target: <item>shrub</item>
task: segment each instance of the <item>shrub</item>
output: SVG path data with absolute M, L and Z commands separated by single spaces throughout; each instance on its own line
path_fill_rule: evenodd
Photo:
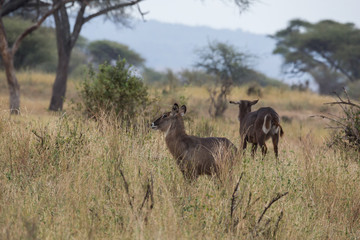
M 341 107 L 343 113 L 342 116 L 336 116 L 332 114 L 325 115 L 321 115 L 318 117 L 329 119 L 332 123 L 329 128 L 336 130 L 333 133 L 333 140 L 330 145 L 337 145 L 342 148 L 345 147 L 345 148 L 349 147 L 360 151 L 360 105 L 357 104 L 351 101 L 346 90 L 344 88 L 344 92 L 347 98 L 348 99 L 344 99 L 337 95 L 338 99 L 334 102 L 326 103 L 332 105 L 337 105 Z
M 146 106 L 148 101 L 148 95 L 146 86 L 143 83 L 140 77 L 133 73 L 133 72 L 124 60 L 117 61 L 115 66 L 105 63 L 99 66 L 99 70 L 97 73 L 90 67 L 87 75 L 81 85 L 80 96 L 84 105 L 85 110 L 89 117 L 96 119 L 100 115 L 104 113 L 108 114 L 113 112 L 118 117 L 124 120 L 129 120 L 135 117 L 139 111 L 143 110 Z

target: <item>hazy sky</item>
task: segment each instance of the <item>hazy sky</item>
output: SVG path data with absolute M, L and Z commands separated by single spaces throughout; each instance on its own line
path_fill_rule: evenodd
M 314 22 L 325 19 L 330 19 L 341 22 L 351 22 L 355 23 L 357 27 L 360 27 L 360 0 L 259 0 L 250 7 L 250 9 L 239 15 L 239 11 L 231 0 L 147 0 L 140 4 L 142 12 L 150 11 L 144 18 L 173 23 L 181 23 L 187 25 L 198 25 L 209 26 L 214 28 L 239 29 L 255 33 L 266 34 L 273 34 L 277 31 L 286 27 L 290 19 L 299 18 L 312 22 Z

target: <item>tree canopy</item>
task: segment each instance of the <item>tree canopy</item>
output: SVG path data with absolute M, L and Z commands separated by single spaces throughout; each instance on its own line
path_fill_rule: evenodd
M 119 58 L 124 59 L 130 64 L 138 67 L 144 65 L 145 59 L 141 57 L 141 55 L 136 52 L 132 50 L 127 46 L 113 41 L 103 40 L 98 41 L 94 41 L 89 44 L 88 48 L 93 58 L 92 59 L 94 63 L 101 64 L 106 61 L 110 63 L 111 62 L 116 62 Z
M 309 73 L 320 86 L 320 91 L 325 90 L 327 83 L 320 79 L 318 76 L 331 75 L 334 82 L 330 84 L 353 82 L 360 79 L 360 30 L 356 28 L 354 24 L 350 23 L 340 23 L 329 20 L 320 21 L 314 24 L 303 20 L 295 19 L 290 22 L 288 27 L 276 33 L 273 37 L 277 42 L 274 54 L 280 54 L 284 59 L 284 72 L 288 74 L 297 75 L 305 73 Z
M 197 50 L 197 54 L 199 59 L 195 64 L 195 66 L 201 69 L 205 70 L 206 73 L 213 75 L 217 77 L 222 81 L 234 83 L 243 83 L 244 76 L 249 72 L 249 66 L 248 66 L 250 55 L 239 51 L 233 46 L 229 44 L 220 42 L 210 42 L 207 46 L 201 49 Z

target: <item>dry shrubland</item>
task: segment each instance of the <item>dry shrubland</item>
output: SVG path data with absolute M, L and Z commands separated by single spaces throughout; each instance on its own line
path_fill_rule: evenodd
M 153 115 L 136 119 L 135 127 L 124 126 L 121 122 L 105 115 L 96 122 L 85 118 L 66 105 L 67 114 L 54 114 L 46 111 L 53 76 L 35 78 L 29 83 L 27 73 L 18 77 L 23 90 L 22 106 L 24 112 L 19 116 L 8 116 L 7 91 L 1 90 L 0 107 L 0 239 L 255 239 L 360 239 L 360 161 L 359 152 L 330 148 L 326 144 L 331 136 L 322 121 L 308 116 L 331 110 L 322 105 L 330 99 L 307 92 L 295 92 L 284 89 L 267 88 L 263 90 L 263 95 L 255 109 L 262 106 L 273 106 L 282 115 L 290 117 L 293 121 L 282 124 L 286 135 L 280 141 L 279 149 L 280 159 L 276 161 L 270 143 L 268 155 L 262 161 L 259 151 L 255 159 L 251 159 L 249 152 L 238 160 L 231 170 L 221 178 L 202 176 L 197 181 L 189 182 L 185 180 L 167 149 L 162 135 L 148 127 L 153 117 L 157 117 L 155 109 Z M 189 113 L 184 119 L 188 134 L 202 136 L 225 136 L 239 146 L 237 108 L 229 106 L 224 118 L 213 120 L 208 117 L 207 93 L 206 88 L 188 87 L 177 89 L 176 93 L 163 97 L 159 90 L 151 89 L 151 95 L 158 98 L 157 104 L 162 110 L 170 108 L 175 101 L 186 101 Z M 229 98 L 236 100 L 246 98 L 246 88 L 235 88 Z M 70 83 L 69 96 L 76 98 L 74 84 Z M 27 90 L 28 84 L 32 91 L 39 91 L 33 95 Z

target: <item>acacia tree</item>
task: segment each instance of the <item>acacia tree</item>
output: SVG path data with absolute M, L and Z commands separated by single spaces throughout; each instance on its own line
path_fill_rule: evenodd
M 59 7 L 67 2 L 70 2 L 70 0 L 60 0 L 55 4 L 51 6 L 49 10 L 45 12 L 39 20 L 34 24 L 28 28 L 17 37 L 12 46 L 9 46 L 5 27 L 3 23 L 2 18 L 19 9 L 24 7 L 28 7 L 32 8 L 36 7 L 40 7 L 40 0 L 34 3 L 29 0 L 1 0 L 0 3 L 0 52 L 5 70 L 9 91 L 10 113 L 13 114 L 18 114 L 20 110 L 20 86 L 16 77 L 14 63 L 14 58 L 15 54 L 18 49 L 21 42 L 24 38 L 37 29 L 45 20 L 49 16 L 56 11 Z
M 125 58 L 128 63 L 135 66 L 140 67 L 144 65 L 145 59 L 138 53 L 132 50 L 127 46 L 113 41 L 103 40 L 98 41 L 94 41 L 89 44 L 88 49 L 92 56 L 92 62 L 97 64 L 101 64 L 105 62 L 105 61 L 110 62 L 115 62 L 121 58 L 121 59 Z
M 227 108 L 227 97 L 229 94 L 234 83 L 241 84 L 245 83 L 246 76 L 250 71 L 248 63 L 250 55 L 240 52 L 233 46 L 225 43 L 217 42 L 212 42 L 206 47 L 197 51 L 197 54 L 199 59 L 195 64 L 195 66 L 203 70 L 217 79 L 217 85 L 220 85 L 219 89 L 217 88 L 209 88 L 210 100 L 211 102 L 209 110 L 210 115 L 214 117 L 221 117 Z
M 328 87 L 333 86 L 346 85 L 346 82 L 354 82 L 360 79 L 360 48 L 359 44 L 360 40 L 360 29 L 357 29 L 353 23 L 346 23 L 344 24 L 329 20 L 324 20 L 314 24 L 306 21 L 295 19 L 290 22 L 287 28 L 277 32 L 273 37 L 277 41 L 276 48 L 272 53 L 282 55 L 284 59 L 284 73 L 297 76 L 306 73 L 310 74 L 318 84 L 322 93 L 335 90 Z M 326 76 L 327 81 L 324 81 L 324 76 Z

